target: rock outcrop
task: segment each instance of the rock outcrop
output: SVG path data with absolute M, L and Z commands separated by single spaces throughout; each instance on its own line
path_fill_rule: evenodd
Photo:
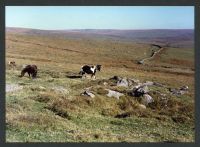
M 169 90 L 171 93 L 172 94 L 177 96 L 182 95 L 188 92 L 189 88 L 188 86 L 183 86 L 177 89 L 178 88 L 169 88 Z
M 125 95 L 119 92 L 108 89 L 106 89 L 108 92 L 107 96 L 110 97 L 114 97 L 118 99 L 122 96 Z
M 87 91 L 85 91 L 80 95 L 90 96 L 88 97 L 94 98 L 95 96 L 92 92 L 85 90 Z

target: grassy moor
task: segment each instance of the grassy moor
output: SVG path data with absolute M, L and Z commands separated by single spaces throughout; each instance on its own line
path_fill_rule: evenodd
M 195 133 L 194 116 L 194 102 L 194 75 L 195 71 L 194 64 L 194 31 L 189 29 L 172 30 L 106 30 L 102 29 L 48 30 L 43 30 L 6 27 L 6 141 L 9 142 L 194 142 Z M 79 73 L 82 65 L 102 65 L 101 70 L 96 72 L 96 78 L 91 79 L 88 75 L 83 79 Z M 37 65 L 38 70 L 37 77 L 32 79 L 26 73 L 24 77 L 19 77 L 24 64 Z M 10 65 L 8 61 L 14 61 L 16 65 Z

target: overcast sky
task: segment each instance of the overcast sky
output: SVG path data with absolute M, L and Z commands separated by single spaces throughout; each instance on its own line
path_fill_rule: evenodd
M 194 29 L 194 6 L 110 6 L 48 6 L 6 6 L 6 27 L 15 27 L 30 28 L 50 30 L 76 29 Z

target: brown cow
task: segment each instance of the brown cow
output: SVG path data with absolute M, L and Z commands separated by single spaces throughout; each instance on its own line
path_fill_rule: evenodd
M 22 69 L 20 77 L 23 77 L 25 74 L 27 72 L 29 76 L 29 78 L 31 74 L 32 78 L 36 78 L 37 74 L 37 66 L 35 65 L 27 65 Z

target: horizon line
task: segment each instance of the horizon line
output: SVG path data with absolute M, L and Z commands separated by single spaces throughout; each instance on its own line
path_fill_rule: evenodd
M 82 29 L 76 28 L 71 29 L 73 28 L 69 29 L 45 29 L 35 28 L 21 27 L 7 27 L 7 26 L 4 28 L 11 28 L 26 29 L 32 29 L 37 30 L 52 31 L 58 31 L 73 30 L 194 30 L 194 28 L 171 28 L 173 29 L 169 28 L 158 28 L 154 29 L 156 28 L 151 28 L 137 29 L 121 29 L 111 28 L 113 29 L 109 28 L 110 29 L 106 28 L 108 29 L 104 28 L 101 29 L 97 28 L 86 28 Z

